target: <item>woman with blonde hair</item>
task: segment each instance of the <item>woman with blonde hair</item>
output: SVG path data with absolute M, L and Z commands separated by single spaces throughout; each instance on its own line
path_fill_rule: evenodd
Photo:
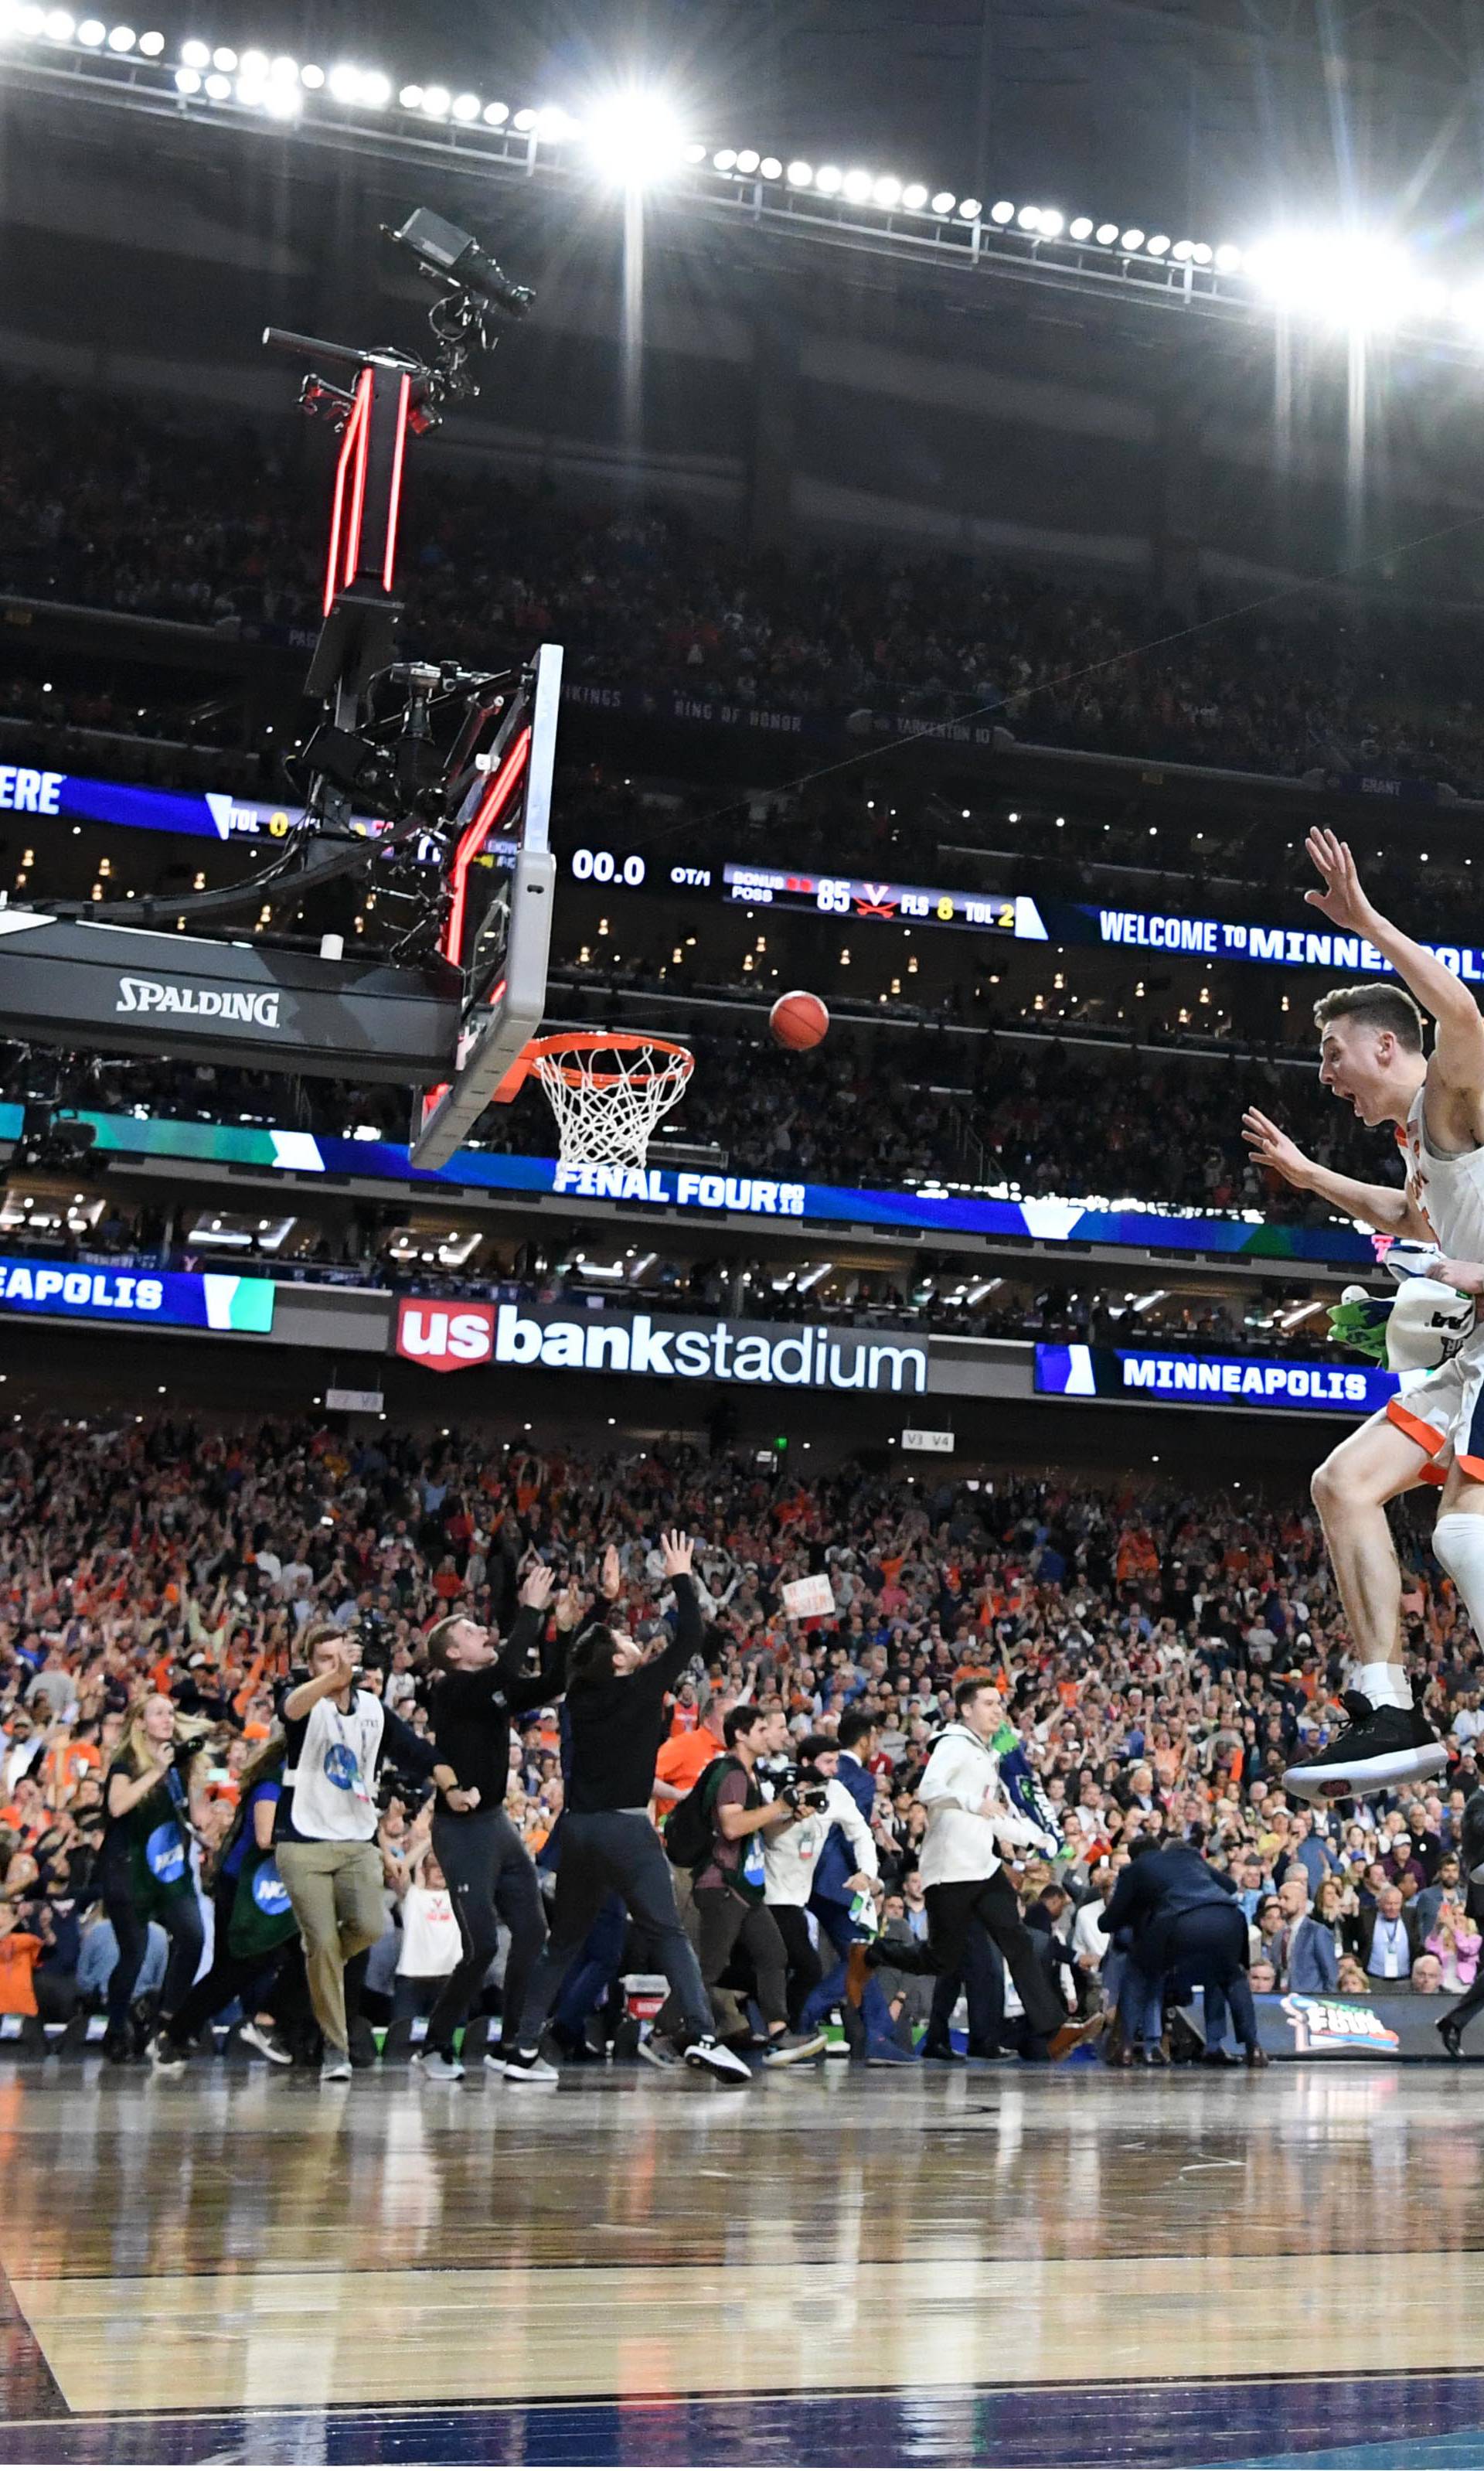
M 203 1934 L 191 1861 L 190 1840 L 202 1816 L 198 1756 L 205 1727 L 180 1719 L 171 1699 L 155 1692 L 133 1710 L 104 1784 L 104 1829 L 98 1874 L 103 1902 L 118 1942 L 118 1958 L 108 1983 L 104 2057 L 116 2062 L 144 2055 L 151 2039 L 151 2020 L 131 2020 L 131 2003 L 151 1919 L 158 1919 L 170 1939 L 171 1951 L 159 2004 L 170 2014 L 183 2002 L 201 1960 Z
M 285 1735 L 276 1730 L 240 1772 L 238 1806 L 211 1866 L 215 1919 L 213 1964 L 177 2009 L 165 2008 L 150 2055 L 165 2073 L 177 2073 L 203 2029 L 236 1998 L 244 2003 L 241 2040 L 275 2066 L 289 2066 L 293 2053 L 279 2027 L 302 2042 L 309 2020 L 308 1997 L 296 1923 L 271 1851 L 276 1811 L 282 1794 L 287 1747 Z M 247 1994 L 262 1984 L 258 2005 L 246 2009 Z

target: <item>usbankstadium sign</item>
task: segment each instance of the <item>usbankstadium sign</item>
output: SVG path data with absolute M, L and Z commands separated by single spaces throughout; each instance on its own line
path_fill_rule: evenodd
M 1077 1398 L 1116 1399 L 1157 1403 L 1334 1412 L 1361 1418 L 1386 1403 L 1400 1387 L 1395 1374 L 1336 1359 L 1328 1363 L 1199 1355 L 1169 1352 L 1042 1343 L 1035 1346 L 1034 1388 L 1040 1394 Z
M 919 1394 L 928 1388 L 928 1345 L 822 1325 L 773 1325 L 723 1319 L 609 1313 L 577 1314 L 553 1307 L 450 1303 L 413 1297 L 401 1300 L 396 1316 L 395 1353 L 438 1373 L 469 1370 L 484 1364 L 635 1375 L 706 1382 Z

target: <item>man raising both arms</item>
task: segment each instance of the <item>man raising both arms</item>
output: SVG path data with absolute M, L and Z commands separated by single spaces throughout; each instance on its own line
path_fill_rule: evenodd
M 1370 1126 L 1393 1123 L 1408 1167 L 1404 1188 L 1366 1185 L 1321 1167 L 1256 1108 L 1243 1116 L 1243 1135 L 1257 1162 L 1386 1235 L 1441 1248 L 1436 1279 L 1472 1294 L 1484 1293 L 1484 1024 L 1469 988 L 1426 951 L 1380 915 L 1363 893 L 1350 849 L 1326 830 L 1314 830 L 1306 844 L 1325 884 L 1306 897 L 1338 928 L 1374 945 L 1408 988 L 1376 981 L 1333 991 L 1316 1005 L 1321 1083 Z M 1385 1512 L 1389 1500 L 1426 1481 L 1443 1486 L 1432 1549 L 1458 1588 L 1481 1642 L 1484 1633 L 1484 1329 L 1478 1330 L 1455 1357 L 1382 1408 L 1335 1448 L 1315 1472 L 1312 1489 L 1359 1671 L 1343 1699 L 1351 1723 L 1335 1741 L 1286 1773 L 1285 1787 L 1310 1801 L 1410 1782 L 1444 1771 L 1447 1752 L 1411 1698 L 1401 1643 L 1401 1572 Z M 1424 1011 L 1436 1024 L 1433 1055 L 1423 1052 Z

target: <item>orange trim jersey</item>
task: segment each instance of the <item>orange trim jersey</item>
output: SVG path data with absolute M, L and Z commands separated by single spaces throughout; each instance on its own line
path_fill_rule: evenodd
M 1426 1454 L 1424 1479 L 1442 1484 L 1453 1461 L 1472 1479 L 1484 1482 L 1484 1329 L 1474 1332 L 1457 1356 L 1419 1381 L 1408 1381 L 1404 1394 L 1388 1401 L 1387 1418 Z M 1423 1214 L 1443 1253 L 1459 1259 L 1484 1262 L 1484 1147 L 1453 1155 L 1439 1154 L 1428 1141 L 1425 1114 L 1426 1081 L 1418 1092 L 1398 1141 L 1407 1164 L 1406 1191 L 1415 1209 Z

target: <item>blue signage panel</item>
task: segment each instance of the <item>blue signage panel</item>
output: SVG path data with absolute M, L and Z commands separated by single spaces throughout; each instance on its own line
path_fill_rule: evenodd
M 152 1272 L 49 1262 L 35 1259 L 0 1257 L 0 1311 L 98 1321 L 203 1329 L 262 1334 L 272 1330 L 274 1282 L 234 1274 Z
M 1082 1398 L 1110 1398 L 1156 1403 L 1336 1412 L 1361 1418 L 1386 1403 L 1399 1390 L 1398 1377 L 1382 1369 L 1346 1362 L 1310 1363 L 1260 1357 L 1203 1356 L 1159 1351 L 1040 1343 L 1035 1348 L 1034 1388 L 1040 1394 Z

